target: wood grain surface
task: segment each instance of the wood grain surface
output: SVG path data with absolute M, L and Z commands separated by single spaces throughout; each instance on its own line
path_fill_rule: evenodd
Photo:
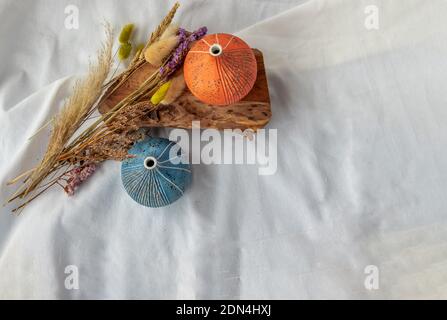
M 142 120 L 141 127 L 160 127 L 183 128 L 189 129 L 192 125 L 192 121 L 200 121 L 201 128 L 228 129 L 251 129 L 256 130 L 267 125 L 272 115 L 271 111 L 269 91 L 262 52 L 253 48 L 256 57 L 258 69 L 257 74 L 257 79 L 253 88 L 246 97 L 237 103 L 224 106 L 218 106 L 206 104 L 200 101 L 186 88 L 184 92 L 175 102 L 170 105 L 160 105 L 157 111 L 149 117 Z M 135 90 L 145 79 L 153 73 L 156 69 L 148 63 L 143 63 L 140 68 L 136 71 L 112 94 L 100 104 L 99 109 L 101 113 L 107 112 L 111 109 L 120 101 Z

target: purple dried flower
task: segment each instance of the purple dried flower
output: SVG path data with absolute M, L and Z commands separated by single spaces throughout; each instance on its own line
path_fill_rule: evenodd
M 191 42 L 192 41 L 196 41 L 198 40 L 207 34 L 207 27 L 201 27 L 190 35 Z
M 183 62 L 189 50 L 189 47 L 191 43 L 200 39 L 207 33 L 207 27 L 202 27 L 192 33 L 188 37 L 185 29 L 181 28 L 179 30 L 179 44 L 169 60 L 165 66 L 161 67 L 159 71 L 162 77 L 167 77 L 173 74 L 177 69 Z
M 185 41 L 187 37 L 187 34 L 185 29 L 181 28 L 179 28 L 178 34 L 179 38 L 179 42 Z
M 96 169 L 96 165 L 94 164 L 89 164 L 79 167 L 77 167 L 67 172 L 64 176 L 64 177 L 68 178 L 66 186 L 64 188 L 65 192 L 70 196 L 73 196 L 76 190 L 79 186 L 79 185 L 90 177 L 94 173 Z

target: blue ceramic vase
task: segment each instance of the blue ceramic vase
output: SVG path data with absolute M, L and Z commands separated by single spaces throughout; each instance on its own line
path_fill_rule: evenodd
M 179 199 L 184 193 L 191 180 L 191 169 L 189 164 L 177 163 L 181 158 L 181 150 L 176 143 L 163 138 L 159 138 L 149 137 L 142 141 L 135 144 L 128 152 L 135 157 L 122 161 L 121 174 L 122 182 L 126 191 L 130 197 L 143 206 L 155 208 L 169 205 Z

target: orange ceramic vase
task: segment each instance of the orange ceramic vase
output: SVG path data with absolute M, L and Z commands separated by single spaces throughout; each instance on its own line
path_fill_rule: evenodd
M 184 73 L 185 81 L 192 94 L 205 103 L 213 105 L 228 105 L 239 101 L 247 95 L 253 87 L 257 76 L 257 64 L 256 59 L 252 50 L 244 41 L 237 37 L 229 34 L 213 34 L 207 36 L 196 42 L 189 52 L 184 63 Z

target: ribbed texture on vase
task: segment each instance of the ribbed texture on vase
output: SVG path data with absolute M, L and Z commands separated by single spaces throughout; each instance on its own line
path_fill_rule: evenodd
M 178 200 L 184 193 L 191 180 L 191 169 L 189 164 L 178 163 L 182 157 L 181 150 L 176 143 L 163 138 L 155 138 L 151 137 L 135 144 L 128 152 L 135 157 L 126 160 L 122 162 L 121 171 L 121 178 L 124 187 L 129 196 L 141 205 L 154 208 L 166 206 Z
M 256 80 L 257 74 L 257 64 L 255 56 L 252 50 L 244 41 L 237 37 L 229 34 L 213 34 L 204 37 L 193 46 L 185 59 L 184 68 L 185 81 L 192 94 L 205 103 L 213 105 L 226 105 L 236 103 L 245 97 L 252 89 Z

